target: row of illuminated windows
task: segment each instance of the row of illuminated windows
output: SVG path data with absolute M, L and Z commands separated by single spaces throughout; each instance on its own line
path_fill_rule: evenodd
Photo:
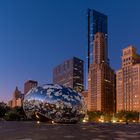
M 137 73 L 138 73 L 138 68 L 137 67 L 133 68 L 131 67 L 127 67 L 123 69 L 123 73 L 125 74 L 126 73 L 134 73 L 132 74 Z M 117 74 L 122 74 L 122 72 L 120 72 Z
M 127 82 L 128 80 L 128 82 L 132 80 L 138 80 L 139 77 L 137 77 L 139 76 L 134 74 L 133 76 L 125 75 L 124 74 L 124 78 L 120 77 L 117 77 L 117 80 L 120 81 L 124 80 L 124 82 Z

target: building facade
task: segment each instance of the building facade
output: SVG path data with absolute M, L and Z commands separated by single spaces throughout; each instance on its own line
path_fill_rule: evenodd
M 88 99 L 88 90 L 83 90 L 81 94 L 81 95 L 84 99 L 84 101 L 87 109 Z
M 84 64 L 83 60 L 78 59 L 80 58 L 73 57 L 73 58 L 68 60 L 54 68 L 53 71 L 53 82 L 54 84 L 58 84 L 63 85 L 67 87 L 70 87 L 78 92 L 82 92 L 84 88 Z
M 38 86 L 38 82 L 33 80 L 29 80 L 25 82 L 24 85 L 24 94 L 25 96 L 28 92 L 28 91 L 37 86 Z
M 23 98 L 23 94 L 21 92 L 18 88 L 19 87 L 16 87 L 14 92 L 13 93 L 12 101 L 11 99 L 8 103 L 8 105 L 12 108 L 17 107 L 21 107 L 22 105 Z
M 100 111 L 109 113 L 110 112 L 115 112 L 115 77 L 114 70 L 112 70 L 108 63 L 107 43 L 106 35 L 103 33 L 99 32 L 94 35 L 93 45 L 94 43 L 93 54 L 93 62 L 94 63 L 90 64 L 88 80 L 88 110 L 91 111 Z
M 94 38 L 95 34 L 99 32 L 104 33 L 106 41 L 107 43 L 107 37 L 108 33 L 107 26 L 107 16 L 97 11 L 92 9 L 88 9 L 88 73 L 89 71 L 90 64 L 94 63 L 93 62 L 93 54 L 94 42 Z M 107 49 L 105 50 L 106 52 L 107 55 Z M 107 57 L 106 59 L 108 59 Z
M 128 46 L 128 48 L 123 49 L 122 54 L 122 64 L 121 69 L 116 71 L 116 84 L 117 92 L 116 96 L 117 100 L 117 112 L 122 110 L 129 111 L 140 111 L 140 54 L 139 56 L 136 52 L 136 49 L 132 46 Z

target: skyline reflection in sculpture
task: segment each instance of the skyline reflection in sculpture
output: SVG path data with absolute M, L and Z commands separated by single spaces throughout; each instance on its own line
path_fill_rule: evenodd
M 23 107 L 26 114 L 28 118 L 30 118 L 38 120 L 45 119 L 49 121 L 49 120 L 60 123 L 75 123 L 83 119 L 85 115 L 86 111 L 84 100 L 81 95 L 70 88 L 69 88 L 55 84 L 46 84 L 48 85 L 39 86 L 29 91 L 25 97 L 23 103 Z

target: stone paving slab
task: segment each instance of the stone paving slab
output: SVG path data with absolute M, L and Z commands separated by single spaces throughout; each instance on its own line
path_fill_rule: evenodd
M 95 123 L 77 124 L 53 124 L 41 123 L 39 124 L 35 122 L 16 122 L 4 121 L 0 121 L 0 140 L 140 140 L 140 124 L 127 124 L 129 125 L 123 124 L 99 124 Z

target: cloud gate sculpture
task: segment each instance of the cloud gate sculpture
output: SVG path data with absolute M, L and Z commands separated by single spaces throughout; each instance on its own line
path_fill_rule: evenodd
M 53 121 L 59 123 L 75 123 L 79 121 L 84 118 L 86 110 L 85 107 L 84 101 L 81 95 L 70 88 L 66 88 L 66 87 L 55 84 L 46 84 L 48 85 L 39 86 L 29 91 L 25 97 L 23 103 L 23 108 L 28 118 L 31 118 L 37 120 Z

